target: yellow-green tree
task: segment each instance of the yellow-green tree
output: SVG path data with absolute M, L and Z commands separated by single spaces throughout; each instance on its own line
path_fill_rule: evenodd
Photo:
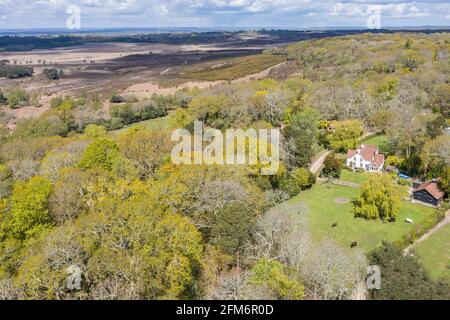
M 112 140 L 103 138 L 96 140 L 89 145 L 82 157 L 79 163 L 79 167 L 85 169 L 104 169 L 108 171 L 112 170 L 114 163 L 119 157 L 119 149 L 116 143 Z
M 179 214 L 161 210 L 159 203 L 151 200 L 148 196 L 154 191 L 140 182 L 125 184 L 121 182 L 110 182 L 110 191 L 97 198 L 90 210 L 75 220 L 53 229 L 33 242 L 27 243 L 23 250 L 20 263 L 15 272 L 14 281 L 27 299 L 159 299 L 187 299 L 195 297 L 194 286 L 200 275 L 201 270 L 202 240 L 200 234 L 190 219 Z M 68 268 L 75 265 L 82 271 L 81 290 L 68 290 L 66 285 Z
M 348 149 L 352 149 L 356 148 L 359 139 L 363 133 L 363 123 L 359 120 L 347 120 L 343 121 L 334 121 L 330 123 L 330 130 L 326 137 L 328 143 L 333 150 L 337 152 L 347 151 Z
M 105 138 L 107 134 L 107 131 L 105 127 L 96 125 L 89 125 L 85 128 L 84 132 L 87 137 L 95 139 L 100 138 Z
M 11 209 L 9 215 L 5 219 L 7 234 L 14 239 L 23 240 L 27 239 L 39 233 L 44 229 L 50 226 L 51 222 L 51 218 L 49 214 L 49 208 L 48 199 L 52 189 L 52 184 L 46 179 L 37 175 L 27 182 L 18 182 L 14 187 L 11 199 Z
M 292 300 L 299 300 L 303 299 L 304 293 L 304 286 L 294 277 L 289 276 L 285 269 L 287 269 L 279 262 L 274 260 L 260 259 L 252 269 L 250 283 L 254 285 L 263 286 L 273 292 L 277 299 Z
M 400 210 L 401 191 L 392 178 L 386 174 L 370 174 L 368 178 L 367 182 L 362 185 L 361 190 L 361 194 L 354 204 L 353 210 L 356 216 L 368 219 L 380 219 L 388 221 L 396 218 Z

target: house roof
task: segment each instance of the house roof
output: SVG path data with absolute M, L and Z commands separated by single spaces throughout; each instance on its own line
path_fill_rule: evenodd
M 418 188 L 414 190 L 414 193 L 419 192 L 424 190 L 428 192 L 431 196 L 437 200 L 438 200 L 444 197 L 444 192 L 441 191 L 438 186 L 436 182 L 430 181 L 428 181 L 419 186 Z
M 375 160 L 374 162 L 378 167 L 382 166 L 385 160 L 385 158 L 383 154 L 378 154 L 375 156 Z
M 348 158 L 352 158 L 353 156 L 357 154 L 357 150 L 348 150 L 347 156 Z
M 348 150 L 347 157 L 351 158 L 357 154 L 358 154 L 366 161 L 376 165 L 379 167 L 383 165 L 385 160 L 385 158 L 383 154 L 379 154 L 378 151 L 378 147 L 373 145 L 362 145 L 356 150 Z

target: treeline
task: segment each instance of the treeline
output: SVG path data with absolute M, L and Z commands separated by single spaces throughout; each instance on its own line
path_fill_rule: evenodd
M 18 66 L 14 65 L 0 64 L 0 77 L 6 77 L 10 79 L 15 79 L 20 78 L 29 77 L 33 76 L 34 71 L 32 67 Z
M 236 46 L 249 45 L 247 46 L 273 44 L 307 40 L 352 35 L 357 35 L 368 32 L 367 30 L 331 30 L 314 32 L 310 31 L 280 30 L 270 30 L 266 29 L 257 31 L 265 37 L 257 38 L 243 39 L 239 36 L 239 32 L 213 31 L 197 32 L 193 30 L 187 30 L 187 32 L 153 32 L 150 30 L 145 34 L 125 36 L 110 36 L 110 37 L 92 34 L 88 36 L 69 35 L 39 36 L 16 36 L 10 35 L 0 36 L 0 51 L 29 51 L 37 49 L 49 49 L 63 47 L 77 46 L 92 43 L 118 42 L 129 43 L 146 43 L 185 44 L 208 44 L 219 43 L 228 44 Z M 403 32 L 400 30 L 377 30 L 373 33 L 384 33 L 388 34 L 398 32 Z M 425 34 L 431 34 L 441 32 L 447 32 L 448 30 L 420 30 Z M 402 30 L 405 32 L 413 33 L 416 31 L 410 30 Z

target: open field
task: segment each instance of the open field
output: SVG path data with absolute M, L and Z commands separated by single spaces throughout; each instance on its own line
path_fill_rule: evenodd
M 77 94 L 81 92 L 92 91 L 108 94 L 113 90 L 121 90 L 133 84 L 150 80 L 179 82 L 179 73 L 193 64 L 198 65 L 230 58 L 237 58 L 261 53 L 263 48 L 249 48 L 232 49 L 214 47 L 188 46 L 113 44 L 103 44 L 99 47 L 91 45 L 81 48 L 73 48 L 55 49 L 51 51 L 7 53 L 4 58 L 15 64 L 33 67 L 35 71 L 35 77 L 19 79 L 0 79 L 0 87 L 8 87 L 18 85 L 32 91 L 38 90 L 43 95 L 50 95 L 56 93 Z M 41 74 L 44 68 L 56 68 L 64 71 L 65 76 L 57 81 L 48 81 Z M 178 65 L 177 73 L 170 73 L 164 72 Z
M 450 225 L 447 225 L 441 229 L 424 241 L 418 244 L 415 249 L 415 252 L 419 259 L 431 276 L 435 279 L 441 278 L 446 279 L 450 282 Z
M 119 130 L 113 131 L 112 134 L 115 135 L 125 132 L 130 129 L 137 126 L 144 127 L 148 129 L 158 129 L 163 130 L 170 129 L 172 124 L 171 119 L 171 115 L 169 114 L 168 116 L 154 119 L 152 119 L 140 122 L 125 127 Z
M 28 106 L 14 110 L 3 108 L 11 120 L 7 127 L 13 131 L 19 119 L 37 117 L 50 109 L 50 101 L 53 97 L 65 95 L 78 97 L 85 94 L 98 95 L 102 101 L 104 110 L 109 111 L 108 97 L 115 91 L 127 95 L 132 95 L 139 99 L 149 98 L 154 94 L 171 94 L 181 89 L 197 87 L 203 89 L 222 84 L 231 79 L 235 81 L 248 81 L 252 79 L 259 79 L 268 75 L 272 67 L 286 59 L 279 56 L 260 55 L 267 47 L 282 45 L 289 42 L 287 36 L 249 32 L 226 34 L 188 34 L 171 37 L 160 35 L 143 40 L 132 37 L 125 39 L 120 38 L 109 41 L 94 37 L 88 42 L 83 37 L 78 44 L 76 37 L 65 42 L 61 39 L 21 38 L 24 46 L 12 47 L 1 53 L 0 58 L 8 61 L 12 65 L 33 67 L 35 76 L 25 78 L 15 79 L 0 78 L 0 90 L 6 92 L 18 87 L 23 88 L 28 94 L 37 94 L 40 108 Z M 53 68 L 64 71 L 64 77 L 55 81 L 48 80 L 43 74 L 45 68 Z M 36 44 L 39 50 L 28 50 L 30 44 Z M 292 41 L 302 39 L 303 35 L 293 35 Z M 0 52 L 2 43 L 5 38 L 0 37 Z M 62 41 L 61 47 L 55 46 Z M 25 51 L 18 51 L 21 47 Z
M 387 223 L 379 221 L 370 221 L 359 218 L 355 218 L 352 212 L 352 205 L 351 201 L 358 196 L 359 190 L 347 187 L 327 184 L 313 186 L 311 190 L 303 192 L 298 196 L 289 201 L 289 203 L 303 202 L 307 206 L 311 234 L 317 240 L 330 238 L 345 247 L 350 248 L 351 242 L 358 241 L 358 247 L 367 252 L 379 246 L 385 240 L 393 242 L 399 239 L 413 228 L 413 226 L 404 222 L 406 218 L 411 218 L 418 224 L 425 220 L 428 215 L 432 213 L 434 209 L 412 204 L 409 202 L 402 202 L 401 210 L 396 223 Z M 332 224 L 337 222 L 338 226 L 332 229 Z

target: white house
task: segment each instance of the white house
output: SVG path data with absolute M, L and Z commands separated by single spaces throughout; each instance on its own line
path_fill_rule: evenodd
M 378 147 L 371 145 L 361 145 L 358 149 L 354 150 L 349 150 L 347 156 L 347 166 L 354 169 L 361 169 L 370 172 L 382 172 L 385 164 L 385 156 L 379 153 Z

